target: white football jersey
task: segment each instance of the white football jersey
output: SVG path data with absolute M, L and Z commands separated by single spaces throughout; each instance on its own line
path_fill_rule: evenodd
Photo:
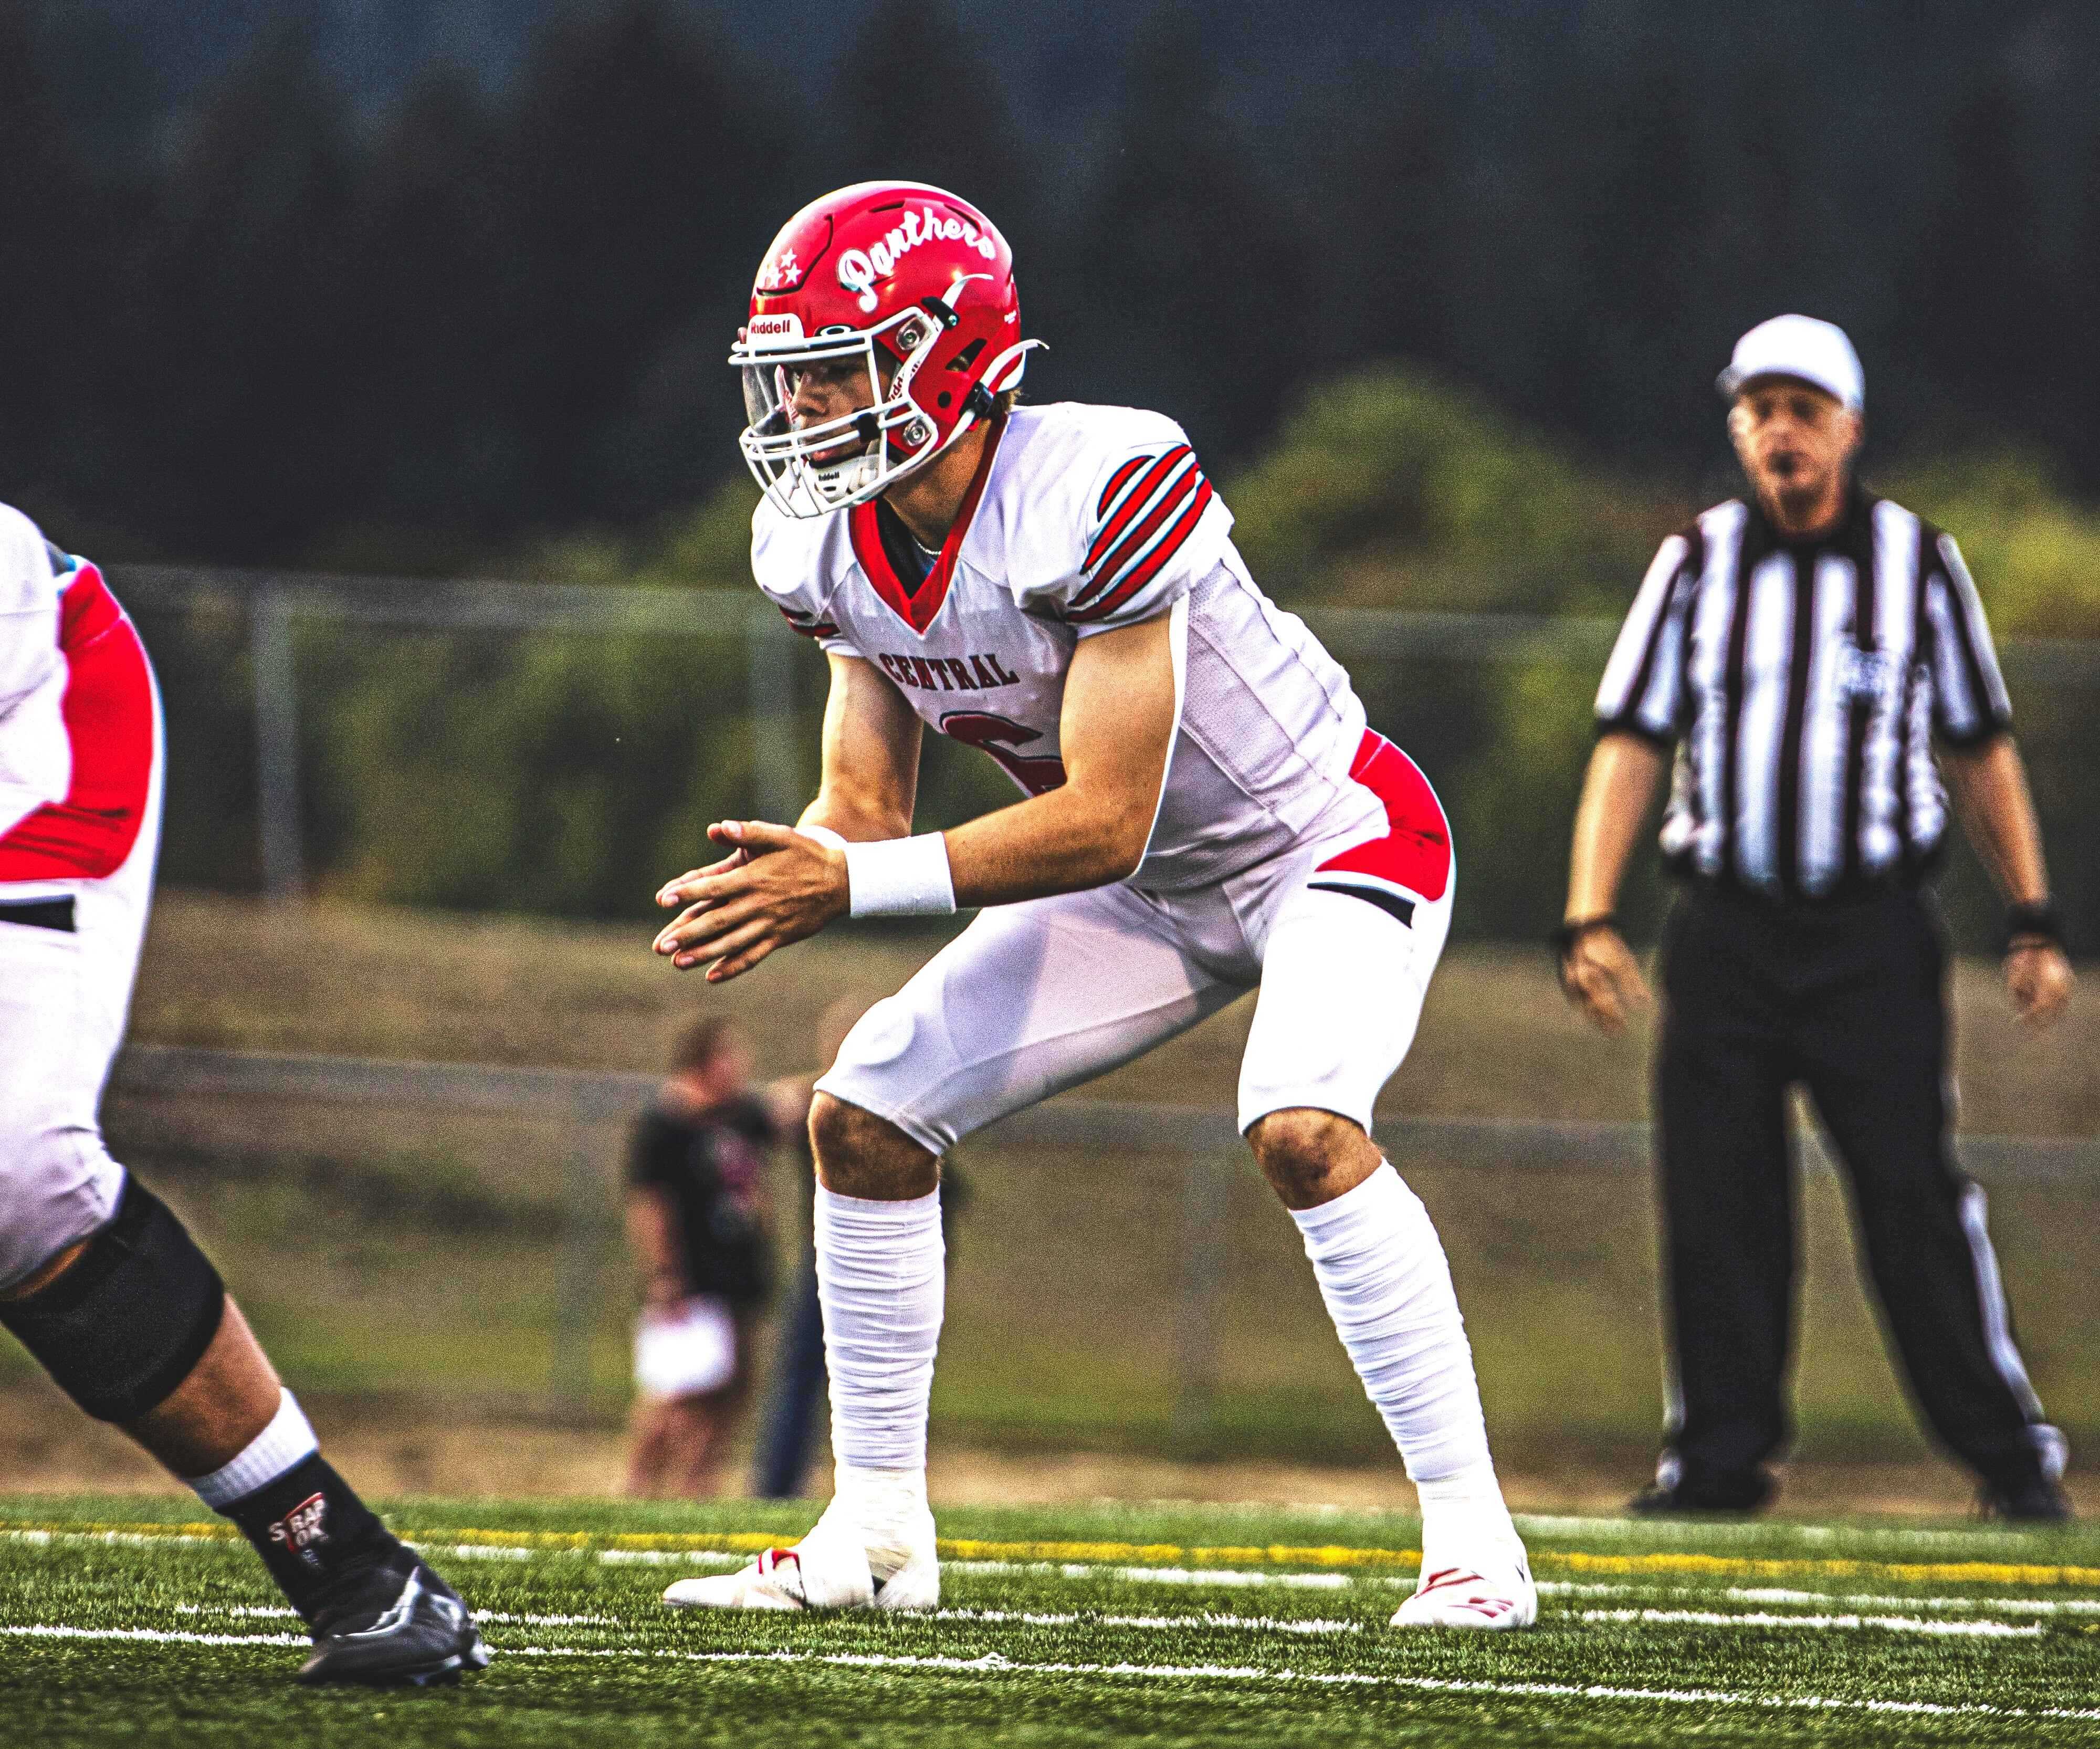
M 931 728 L 983 749 L 1029 794 L 1062 784 L 1059 732 L 1065 674 L 1080 638 L 1171 612 L 1180 709 L 1177 731 L 1151 841 L 1132 884 L 1160 892 L 1207 886 L 1281 852 L 1313 827 L 1333 830 L 1341 814 L 1375 807 L 1348 774 L 1366 722 L 1348 676 L 1296 616 L 1279 609 L 1255 585 L 1230 538 L 1232 516 L 1203 475 L 1179 425 L 1154 412 L 1067 403 L 1017 408 L 992 439 L 952 532 L 915 588 L 924 555 L 897 549 L 910 537 L 871 501 L 817 519 L 792 519 L 763 501 L 754 515 L 753 567 L 757 581 L 796 629 L 826 648 L 878 664 Z
M 11 507 L 0 505 L 0 837 L 3 837 L 33 811 L 65 796 L 71 774 L 71 753 L 61 709 L 67 676 L 60 638 L 62 592 L 43 537 L 30 519 Z
M 157 807 L 158 709 L 150 665 L 138 634 L 95 566 L 51 549 L 28 517 L 0 505 L 0 884 L 15 900 L 34 889 L 62 891 L 77 881 L 106 879 L 126 864 Z

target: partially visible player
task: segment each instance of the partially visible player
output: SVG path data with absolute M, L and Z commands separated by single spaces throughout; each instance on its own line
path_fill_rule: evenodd
M 241 1530 L 315 1638 L 302 1680 L 409 1685 L 452 1679 L 489 1661 L 474 1623 L 456 1594 L 382 1525 L 321 1455 L 307 1420 L 271 1366 L 212 1265 L 172 1212 L 106 1153 L 99 1125 L 99 1096 L 122 1034 L 149 905 L 161 806 L 163 744 L 157 691 L 143 643 L 95 566 L 57 551 L 21 514 L 0 505 L 0 1321 L 90 1416 L 116 1424 Z
M 658 952 L 719 982 L 840 916 L 984 910 L 969 929 L 854 1027 L 818 1089 L 810 1121 L 819 1169 L 815 1226 L 837 1465 L 836 1497 L 810 1536 L 734 1575 L 679 1582 L 668 1601 L 706 1606 L 933 1608 L 939 1579 L 924 1476 L 927 1407 L 943 1303 L 938 1158 L 964 1134 L 1136 1057 L 1260 985 L 1240 1086 L 1239 1124 L 1296 1224 L 1342 1340 L 1401 1452 L 1423 1505 L 1423 1578 L 1395 1623 L 1507 1629 L 1533 1621 L 1537 1595 L 1492 1466 L 1470 1352 L 1441 1247 L 1426 1212 L 1370 1138 L 1373 1101 L 1408 1049 L 1449 925 L 1454 876 L 1445 817 L 1421 772 L 1367 725 L 1344 670 L 1251 581 L 1229 537 L 1231 519 L 1172 420 L 1123 407 L 1012 404 L 1026 354 L 1008 248 L 985 215 L 941 189 L 899 183 L 842 189 L 795 216 L 767 254 L 735 352 L 752 415 L 743 448 L 766 494 L 754 518 L 753 565 L 760 586 L 831 658 L 821 791 L 798 827 L 731 821 L 709 829 L 725 859 L 667 883 L 659 899 L 682 912 L 658 938 Z M 946 833 L 910 837 L 924 726 L 979 747 L 1004 767 L 1026 799 Z M 1220 367 L 1261 334 L 1218 335 Z

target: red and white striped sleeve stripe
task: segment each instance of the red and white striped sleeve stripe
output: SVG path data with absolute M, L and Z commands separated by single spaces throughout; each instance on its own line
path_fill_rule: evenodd
M 1088 623 L 1106 619 L 1133 601 L 1165 568 L 1198 524 L 1214 492 L 1189 447 L 1183 443 L 1158 454 L 1139 455 L 1123 463 L 1110 478 L 1096 506 L 1096 528 L 1083 564 L 1086 581 L 1073 598 L 1064 617 L 1071 622 Z
M 836 624 L 817 616 L 782 607 L 780 610 L 790 627 L 800 634 L 814 639 L 839 636 L 839 628 Z

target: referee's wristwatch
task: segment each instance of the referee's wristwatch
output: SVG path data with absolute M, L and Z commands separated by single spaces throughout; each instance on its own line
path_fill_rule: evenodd
M 2007 908 L 2003 938 L 2003 951 L 2008 954 L 2020 949 L 2044 946 L 2062 950 L 2064 943 L 2060 914 L 2054 904 L 2046 899 L 2036 903 L 2017 903 Z

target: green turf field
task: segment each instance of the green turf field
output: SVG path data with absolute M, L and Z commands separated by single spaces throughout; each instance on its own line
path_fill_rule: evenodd
M 946 1513 L 944 1610 L 932 1619 L 744 1617 L 666 1612 L 655 1601 L 669 1578 L 730 1565 L 743 1550 L 806 1527 L 811 1508 L 735 1504 L 702 1508 L 428 1500 L 398 1503 L 390 1516 L 435 1555 L 483 1616 L 496 1663 L 461 1690 L 426 1694 L 307 1693 L 289 1684 L 302 1644 L 247 1552 L 180 1500 L 11 1496 L 0 1510 L 0 1735 L 9 1744 L 502 1745 L 1075 1743 L 2024 1744 L 2100 1742 L 2100 1530 L 2016 1533 L 1972 1526 L 1629 1525 L 1610 1520 L 1526 1520 L 1545 1602 L 1541 1629 L 1516 1636 L 1390 1633 L 1384 1623 L 1414 1573 L 1413 1522 L 1401 1516 L 1167 1505 Z

